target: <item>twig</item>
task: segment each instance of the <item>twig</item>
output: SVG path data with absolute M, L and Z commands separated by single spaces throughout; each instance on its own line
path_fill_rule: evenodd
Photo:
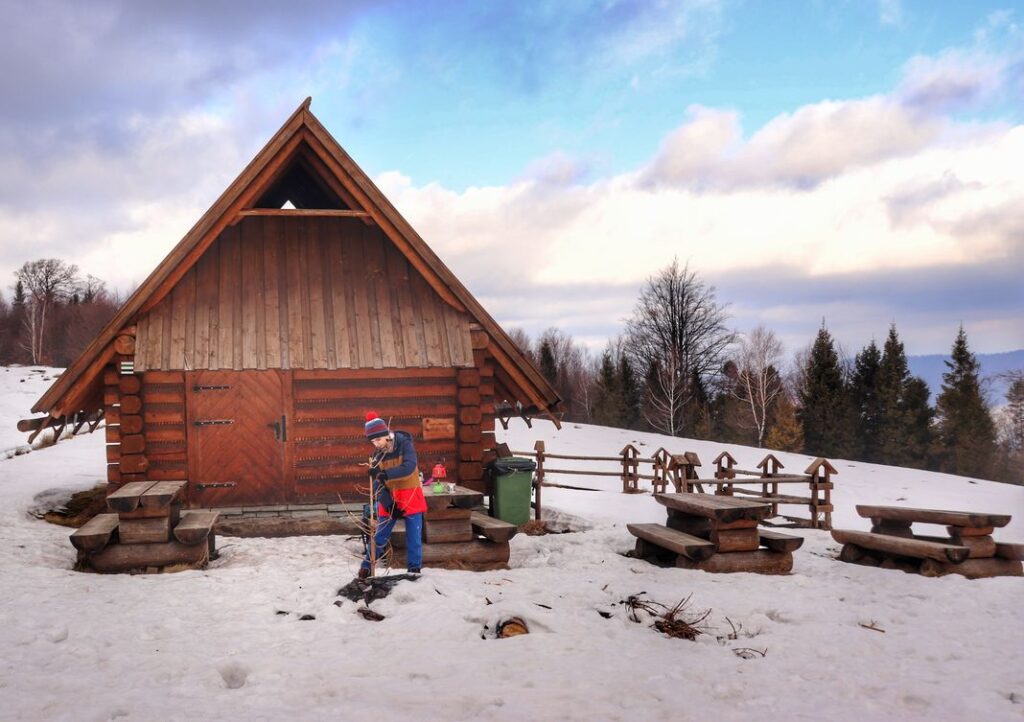
M 868 624 L 862 623 L 863 622 L 858 623 L 860 627 L 883 633 L 887 631 L 877 626 L 877 622 L 875 620 L 871 620 Z

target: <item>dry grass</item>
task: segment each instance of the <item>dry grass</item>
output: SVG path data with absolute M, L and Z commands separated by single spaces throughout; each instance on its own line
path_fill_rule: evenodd
M 538 536 L 545 535 L 549 533 L 545 523 L 543 520 L 530 520 L 524 524 L 519 528 L 520 532 L 529 536 Z
M 46 521 L 58 525 L 74 528 L 78 528 L 82 526 L 97 514 L 106 511 L 106 503 L 107 483 L 101 483 L 89 490 L 75 493 L 65 505 L 65 509 L 47 511 L 42 518 Z

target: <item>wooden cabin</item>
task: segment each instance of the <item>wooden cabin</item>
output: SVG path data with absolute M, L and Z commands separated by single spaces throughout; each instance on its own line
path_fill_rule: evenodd
M 72 419 L 106 419 L 108 478 L 112 491 L 128 481 L 187 480 L 186 507 L 319 503 L 355 500 L 366 483 L 365 461 L 370 450 L 363 433 L 364 413 L 370 408 L 415 438 L 421 471 L 441 461 L 461 484 L 484 491 L 485 464 L 494 442 L 495 414 L 556 417 L 561 400 L 543 376 L 310 112 L 308 98 L 137 290 L 113 320 L 32 408 L 47 415 L 42 425 L 60 426 Z

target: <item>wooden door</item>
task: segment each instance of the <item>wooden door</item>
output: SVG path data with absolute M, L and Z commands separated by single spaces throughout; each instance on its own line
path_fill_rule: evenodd
M 189 450 L 190 506 L 219 507 L 283 503 L 288 501 L 290 486 L 285 464 L 287 432 L 282 371 L 196 371 L 186 373 L 186 383 Z

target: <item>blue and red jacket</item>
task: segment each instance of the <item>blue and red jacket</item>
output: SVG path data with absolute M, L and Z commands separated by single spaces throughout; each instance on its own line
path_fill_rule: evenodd
M 385 454 L 376 467 L 387 476 L 385 483 L 397 506 L 405 516 L 425 512 L 427 507 L 417 466 L 417 458 L 411 435 L 403 431 L 393 431 L 393 447 Z M 378 505 L 379 516 L 384 517 L 390 516 L 382 505 Z

